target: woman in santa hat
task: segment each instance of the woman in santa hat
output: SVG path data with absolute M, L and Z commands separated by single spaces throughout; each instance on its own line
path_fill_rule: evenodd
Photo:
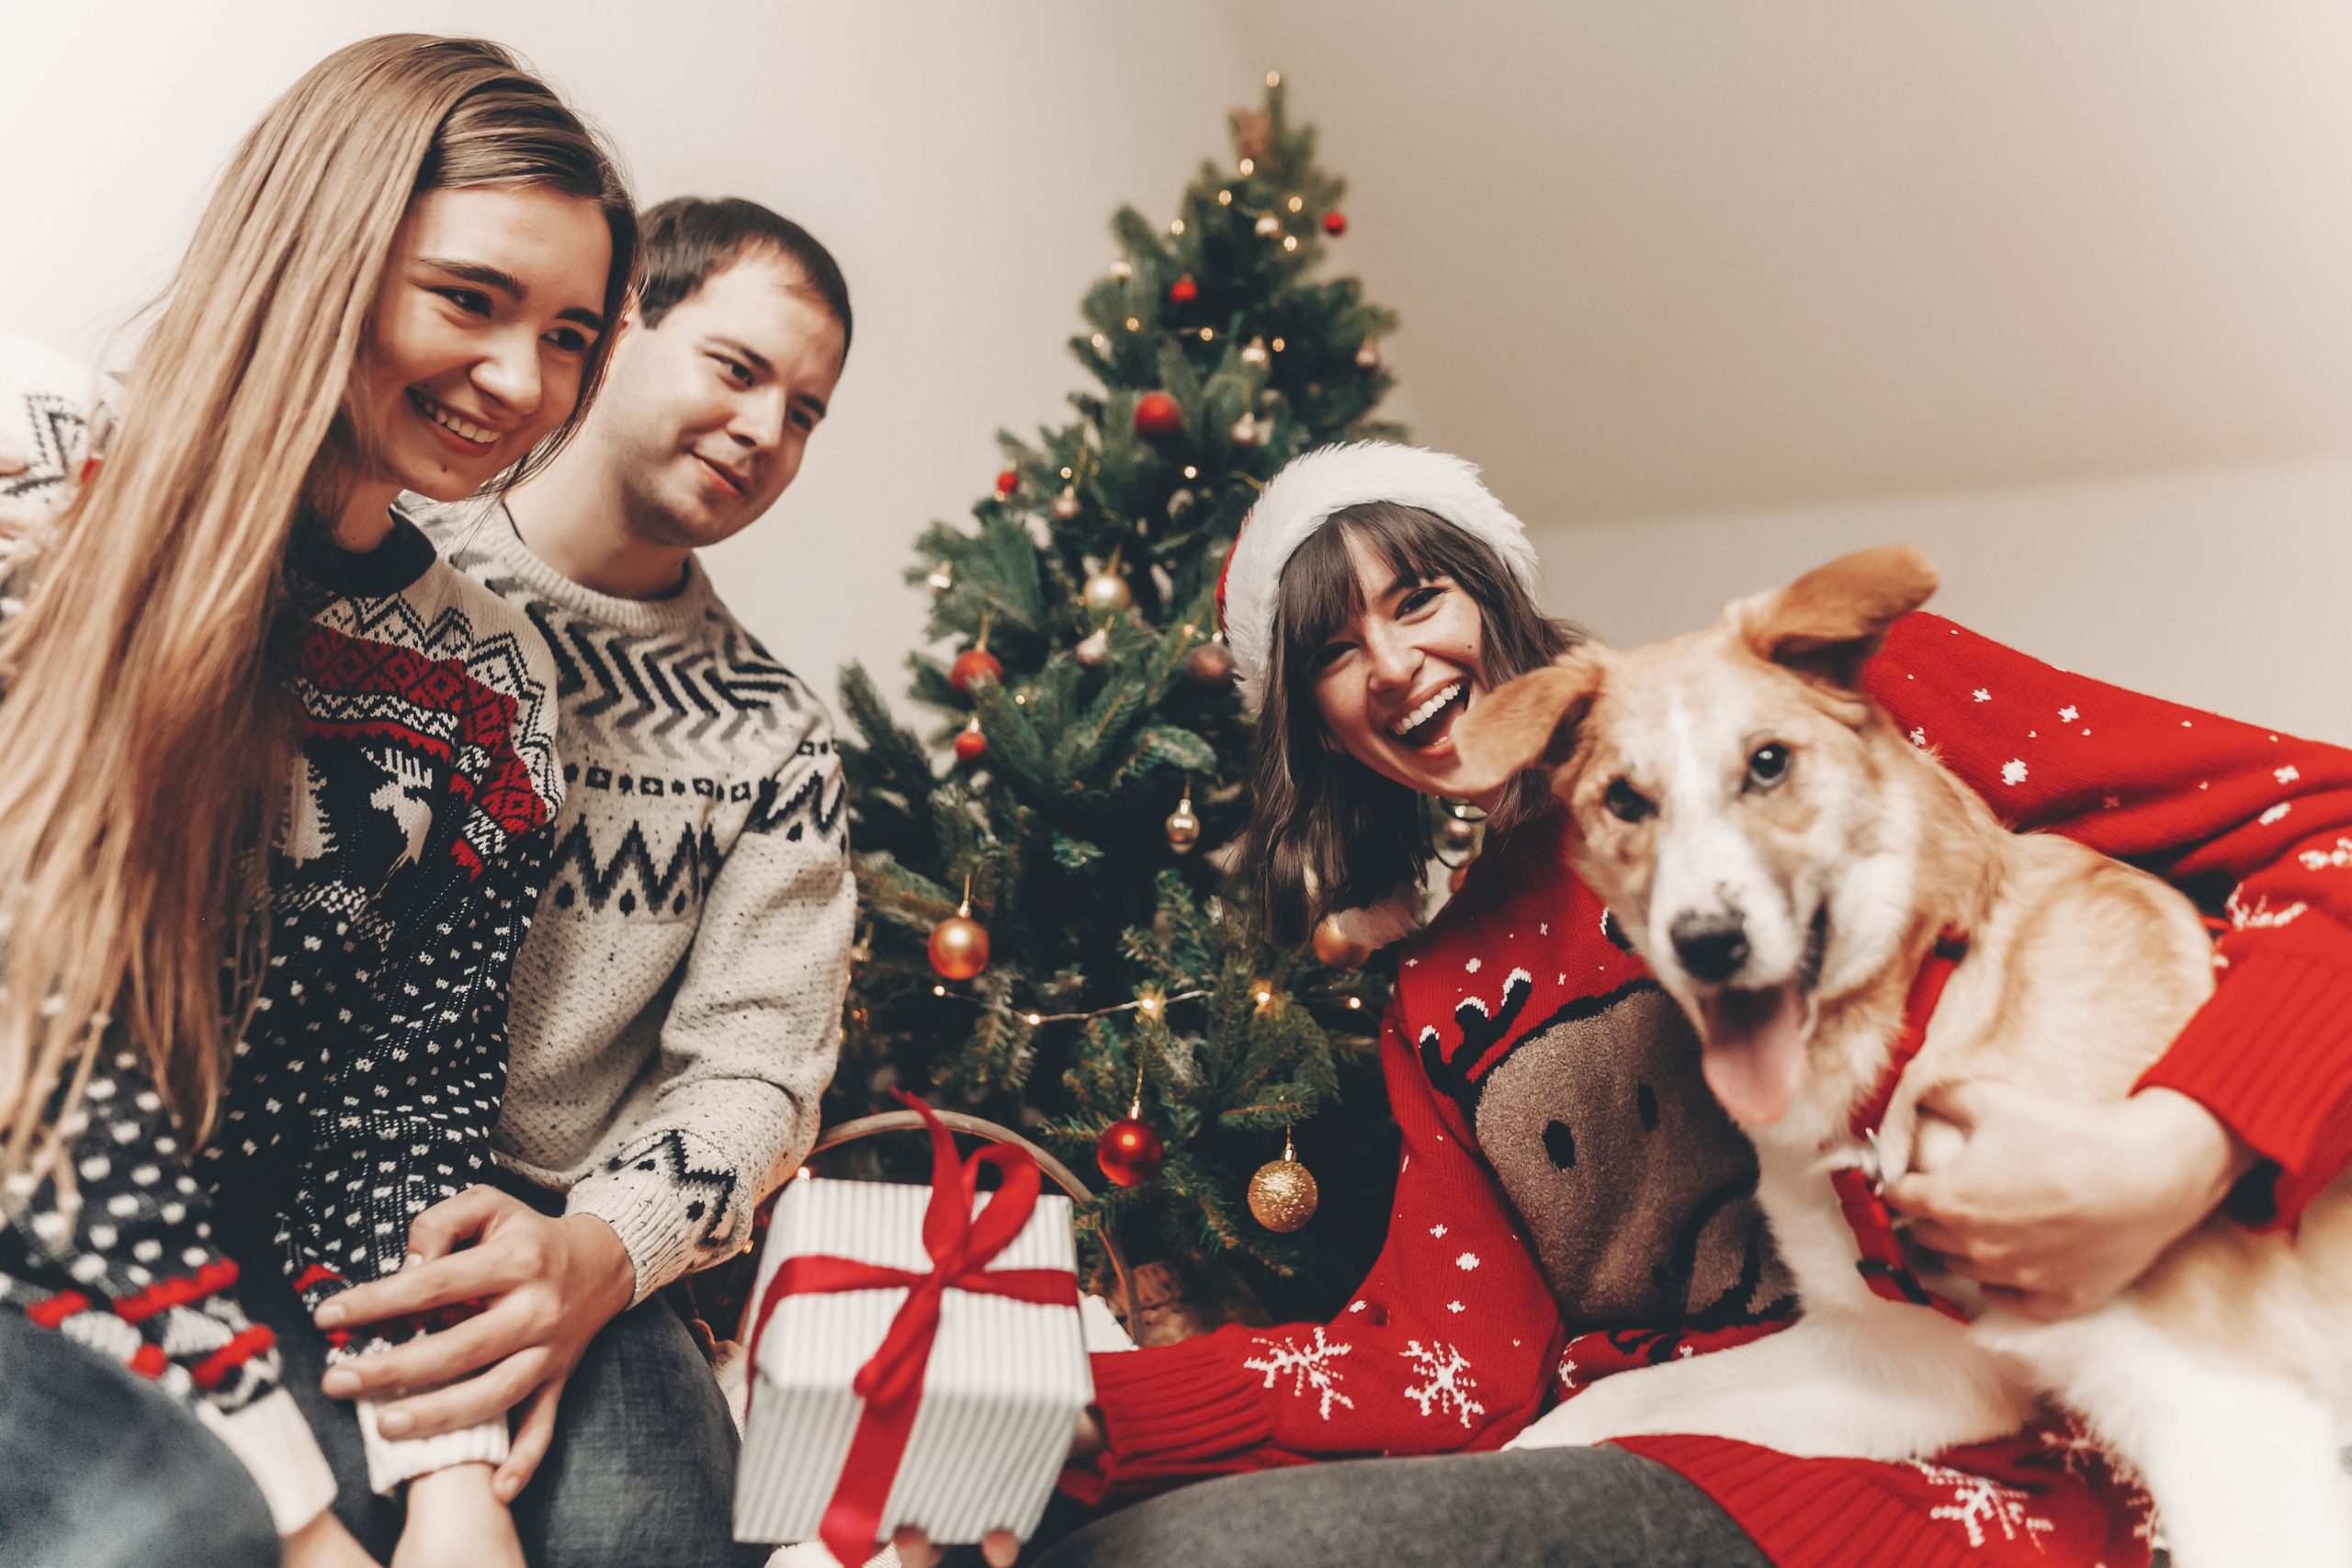
M 1089 1527 L 1047 1556 L 1054 1568 L 1097 1562 L 1808 1565 L 2146 1563 L 2145 1501 L 2070 1433 L 2047 1428 L 1910 1464 L 1797 1458 L 1721 1439 L 1650 1437 L 1599 1448 L 1496 1450 L 1597 1377 L 1770 1334 L 1795 1304 L 1753 1201 L 1754 1156 L 1701 1082 L 1690 1029 L 1555 851 L 1560 823 L 1539 772 L 1484 795 L 1487 848 L 1438 918 L 1415 931 L 1429 844 L 1422 797 L 1460 795 L 1452 727 L 1491 689 L 1558 656 L 1579 634 L 1536 608 L 1538 560 L 1522 527 L 1457 457 L 1366 443 L 1302 456 L 1265 490 L 1231 551 L 1222 594 L 1226 629 L 1260 727 L 1240 877 L 1272 937 L 1295 943 L 1318 922 L 1363 947 L 1404 942 L 1382 1053 L 1403 1153 L 1388 1242 L 1368 1278 L 1330 1322 L 1226 1329 L 1171 1346 L 1094 1358 L 1098 1405 L 1067 1488 L 1089 1500 L 1162 1494 Z M 1919 1238 L 2025 1311 L 2061 1315 L 2106 1300 L 2225 1198 L 2245 1224 L 2286 1226 L 2352 1150 L 2352 882 L 2311 869 L 2352 825 L 2352 756 L 2068 675 L 1922 613 L 1898 622 L 1866 678 L 1870 694 L 2019 829 L 2062 832 L 2249 908 L 2306 907 L 2302 922 L 2243 920 L 2219 942 L 2220 987 L 2128 1102 L 2087 1109 L 2009 1097 L 1979 1108 L 1966 1156 L 1903 1195 Z M 2072 749 L 2020 739 L 2022 705 Z M 2086 1162 L 2113 1175 L 2088 1191 L 2063 1179 Z M 2018 768 L 2018 747 L 2041 744 L 2048 765 Z

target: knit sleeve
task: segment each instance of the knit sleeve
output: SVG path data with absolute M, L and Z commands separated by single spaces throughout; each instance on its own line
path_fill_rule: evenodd
M 1064 1488 L 1091 1502 L 1112 1491 L 1142 1491 L 1207 1474 L 1277 1467 L 1318 1458 L 1498 1449 L 1539 1412 L 1562 1337 L 1556 1307 L 1525 1240 L 1457 1114 L 1430 1089 L 1394 1007 L 1381 1032 L 1384 1071 L 1404 1147 L 1390 1228 L 1381 1257 L 1346 1307 L 1331 1322 L 1264 1328 L 1229 1327 L 1174 1345 L 1093 1357 L 1092 1369 L 1107 1449 L 1087 1466 L 1066 1473 Z
M 117 1038 L 108 1040 L 77 1104 L 58 1125 L 62 1145 L 51 1173 L 17 1172 L 7 1179 L 0 1235 L 0 1306 L 118 1362 L 191 1407 L 251 1471 L 282 1534 L 308 1522 L 334 1499 L 334 1478 L 290 1395 L 280 1387 L 278 1356 L 269 1329 L 248 1322 L 234 1295 L 237 1270 L 213 1240 L 209 1195 L 186 1167 L 173 1123 L 138 1055 Z
M 789 1174 L 815 1141 L 820 1100 L 836 1064 L 856 897 L 848 854 L 842 773 L 825 715 L 809 700 L 809 723 L 778 772 L 761 784 L 745 824 L 708 886 L 691 947 L 662 1026 L 650 1089 L 640 1089 L 596 1151 L 590 1172 L 570 1189 L 568 1211 L 602 1217 L 620 1237 L 635 1267 L 638 1301 L 685 1273 L 722 1261 L 749 1244 L 754 1206 Z
M 1901 621 L 1869 676 L 1870 688 L 1916 743 L 1931 748 L 2016 829 L 2056 831 L 2166 877 L 2220 918 L 2216 990 L 2140 1086 L 2170 1088 L 2200 1100 L 2263 1160 L 2233 1197 L 2232 1213 L 2259 1224 L 2291 1224 L 2308 1201 L 2352 1162 L 2352 752 L 2217 716 L 2058 671 L 1928 615 Z

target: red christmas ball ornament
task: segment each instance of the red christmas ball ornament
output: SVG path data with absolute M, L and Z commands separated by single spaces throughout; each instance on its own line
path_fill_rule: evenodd
M 983 676 L 1001 682 L 1004 669 L 1001 661 L 984 647 L 977 647 L 960 653 L 951 667 L 949 677 L 951 684 L 958 691 L 968 693 L 971 682 Z
M 1194 279 L 1188 274 L 1181 276 L 1170 285 L 1168 292 L 1170 302 L 1179 306 L 1187 306 L 1198 299 L 1199 288 Z
M 995 483 L 996 491 L 1000 498 L 1010 498 L 1019 486 L 1019 476 L 1016 470 L 1009 468 L 1001 472 L 997 477 Z
M 957 734 L 953 744 L 954 752 L 960 762 L 974 763 L 986 755 L 989 749 L 987 739 L 979 726 L 978 716 L 974 716 L 964 730 Z
M 1322 227 L 1327 234 L 1336 238 L 1344 234 L 1348 227 L 1348 220 L 1342 212 L 1335 209 L 1324 215 L 1322 220 Z
M 1135 1115 L 1110 1123 L 1097 1140 L 1097 1162 L 1106 1179 L 1117 1185 L 1128 1188 L 1142 1185 L 1157 1176 L 1165 1159 L 1165 1145 L 1159 1133 Z
M 1183 423 L 1183 411 L 1176 400 L 1167 392 L 1156 390 L 1145 394 L 1138 401 L 1134 412 L 1134 427 L 1138 434 L 1147 436 L 1159 436 L 1173 434 L 1182 429 Z

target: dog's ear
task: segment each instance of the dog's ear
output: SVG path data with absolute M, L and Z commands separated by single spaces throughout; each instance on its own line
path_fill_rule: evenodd
M 1603 671 L 1600 651 L 1589 644 L 1563 655 L 1557 661 L 1517 678 L 1488 694 L 1455 722 L 1452 733 L 1461 771 L 1451 785 L 1465 795 L 1484 794 L 1532 766 L 1558 766 L 1573 752 L 1577 728 L 1599 690 Z
M 1925 604 L 1939 585 L 1936 572 L 1917 547 L 1905 545 L 1857 552 L 1829 562 L 1781 589 L 1735 604 L 1730 612 L 1750 649 L 1763 660 L 1851 691 L 1858 686 L 1863 665 L 1878 650 L 1892 623 Z

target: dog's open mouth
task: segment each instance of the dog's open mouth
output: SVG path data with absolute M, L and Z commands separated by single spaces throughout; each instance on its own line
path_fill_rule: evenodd
M 1749 989 L 1723 987 L 1699 998 L 1702 1025 L 1702 1073 L 1712 1092 L 1742 1127 L 1761 1127 L 1774 1122 L 1786 1113 L 1803 1079 L 1812 1023 L 1811 990 L 1819 971 L 1826 938 L 1826 906 L 1812 920 L 1806 952 L 1796 975 L 1778 987 Z

